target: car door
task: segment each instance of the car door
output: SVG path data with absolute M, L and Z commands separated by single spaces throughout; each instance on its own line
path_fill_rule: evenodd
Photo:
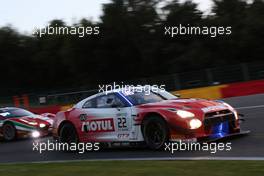
M 85 103 L 83 107 L 83 111 L 87 116 L 85 123 L 82 130 L 86 134 L 84 134 L 88 140 L 107 142 L 122 141 L 128 141 L 129 139 L 132 126 L 131 107 L 126 107 L 124 102 L 114 93 L 111 94 L 98 96 L 95 99 Z

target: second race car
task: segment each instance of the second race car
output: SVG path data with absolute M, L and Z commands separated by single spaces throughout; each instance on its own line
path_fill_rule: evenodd
M 37 115 L 24 109 L 12 107 L 8 107 L 6 108 L 0 108 L 0 136 L 1 136 L 7 141 L 11 141 L 17 138 L 25 138 L 29 137 L 36 138 L 47 135 L 51 132 L 51 128 L 53 123 L 53 119 L 51 117 L 55 115 L 53 115 L 48 113 L 41 115 Z

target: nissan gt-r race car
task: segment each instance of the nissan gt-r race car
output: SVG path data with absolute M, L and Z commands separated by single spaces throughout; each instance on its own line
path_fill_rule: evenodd
M 12 107 L 9 107 L 5 108 L 0 108 L 0 136 L 1 136 L 7 141 L 11 141 L 17 138 L 24 138 L 29 137 L 36 138 L 48 135 L 51 131 L 51 128 L 53 123 L 53 119 L 51 118 L 52 114 L 37 115 L 30 112 L 26 110 L 19 108 Z
M 132 144 L 144 142 L 150 149 L 160 149 L 167 141 L 189 141 L 193 142 L 218 140 L 218 139 L 230 136 L 247 133 L 248 131 L 242 132 L 240 129 L 239 117 L 237 111 L 227 103 L 220 101 L 213 101 L 202 99 L 182 99 L 175 96 L 166 91 L 161 90 L 154 92 L 113 90 L 107 93 L 99 93 L 83 100 L 76 104 L 73 108 L 66 111 L 62 111 L 57 114 L 54 120 L 53 133 L 54 138 L 64 143 L 92 142 L 109 143 L 128 143 Z

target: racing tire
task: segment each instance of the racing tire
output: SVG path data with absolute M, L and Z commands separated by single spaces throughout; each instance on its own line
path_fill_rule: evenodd
M 12 123 L 8 123 L 4 124 L 2 129 L 3 131 L 3 137 L 5 141 L 12 141 L 16 139 L 17 135 L 17 131 L 15 127 Z
M 76 143 L 77 145 L 79 138 L 78 140 L 78 135 L 75 128 L 72 124 L 68 123 L 67 123 L 63 125 L 60 131 L 59 136 L 59 142 L 64 143 L 70 144 L 72 143 Z
M 153 150 L 160 150 L 169 139 L 169 131 L 166 123 L 161 117 L 157 116 L 152 116 L 143 121 L 143 133 L 144 139 L 148 147 Z

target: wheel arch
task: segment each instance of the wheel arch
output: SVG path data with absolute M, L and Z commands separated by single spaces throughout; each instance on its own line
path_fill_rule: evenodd
M 2 126 L 2 129 L 4 125 L 9 124 L 13 125 L 15 128 L 15 124 L 11 121 L 9 120 L 5 120 Z
M 2 134 L 4 125 L 9 124 L 13 125 L 15 128 L 16 130 L 16 127 L 14 123 L 8 120 L 5 120 L 0 128 L 1 131 L 0 131 Z
M 155 116 L 163 120 L 167 126 L 168 130 L 169 128 L 166 117 L 161 114 L 162 113 L 154 112 L 149 112 L 145 114 L 142 120 L 141 125 L 141 131 L 143 135 L 144 125 L 144 121 L 145 121 L 149 118 Z
M 67 120 L 65 120 L 61 122 L 58 128 L 57 133 L 59 137 L 60 133 L 60 132 L 62 128 L 65 124 L 69 124 L 73 126 L 76 131 L 77 132 L 77 131 L 74 125 L 71 121 Z M 78 134 L 79 133 L 77 133 L 77 134 Z

